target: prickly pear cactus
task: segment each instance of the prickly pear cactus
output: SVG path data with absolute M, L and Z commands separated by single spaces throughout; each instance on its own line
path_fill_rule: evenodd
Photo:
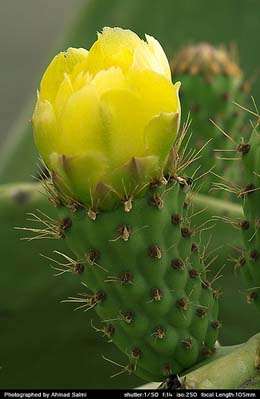
M 245 134 L 247 130 L 245 130 L 243 112 L 232 101 L 245 104 L 245 99 L 249 89 L 249 83 L 243 79 L 243 73 L 238 64 L 225 48 L 221 47 L 215 47 L 207 43 L 200 43 L 195 45 L 189 45 L 181 50 L 173 59 L 171 67 L 173 78 L 182 81 L 181 93 L 182 113 L 186 118 L 190 112 L 190 117 L 192 121 L 191 130 L 193 133 L 191 137 L 191 145 L 199 151 L 205 144 L 204 154 L 198 162 L 202 167 L 199 173 L 202 174 L 208 172 L 213 166 L 215 174 L 223 175 L 223 169 L 232 179 L 236 175 L 237 167 L 234 168 L 231 162 L 223 162 L 218 158 L 232 158 L 231 154 L 224 152 L 232 147 L 232 142 L 225 138 L 220 128 L 232 135 L 235 139 L 239 138 Z M 201 189 L 202 192 L 207 192 L 211 186 L 210 184 L 211 178 L 208 174 L 204 179 Z M 214 122 L 220 129 L 213 125 Z
M 79 208 L 74 213 L 65 206 L 59 209 L 66 241 L 77 257 L 78 263 L 84 270 L 82 277 L 88 288 L 82 296 L 69 298 L 73 302 L 78 302 L 80 307 L 86 310 L 95 308 L 102 321 L 94 328 L 116 344 L 129 357 L 129 362 L 122 371 L 136 372 L 139 376 L 147 380 L 157 381 L 171 374 L 177 374 L 193 365 L 200 359 L 212 353 L 221 323 L 217 320 L 218 308 L 218 292 L 213 290 L 206 277 L 205 267 L 200 259 L 199 247 L 193 240 L 194 231 L 183 215 L 184 192 L 188 185 L 185 180 L 178 183 L 178 179 L 172 178 L 167 183 L 153 185 L 143 198 L 132 199 L 131 206 L 129 200 L 113 211 L 98 213 L 94 209 Z
M 245 250 L 241 250 L 239 258 L 235 262 L 235 268 L 246 282 L 248 286 L 247 302 L 250 304 L 255 303 L 260 312 L 260 254 L 259 250 L 260 230 L 259 208 L 260 198 L 259 190 L 260 176 L 260 162 L 259 158 L 260 142 L 260 128 L 259 123 L 253 128 L 250 139 L 247 143 L 240 143 L 238 150 L 241 155 L 241 159 L 243 174 L 243 188 L 239 191 L 239 196 L 242 200 L 245 219 L 236 223 L 241 228 L 244 240 Z
M 193 239 L 198 228 L 191 225 L 184 197 L 191 187 L 192 179 L 183 177 L 183 171 L 197 155 L 185 152 L 184 130 L 176 140 L 179 125 L 180 109 L 178 94 L 179 83 L 172 85 L 169 64 L 159 43 L 152 37 L 146 35 L 146 42 L 141 40 L 132 32 L 116 28 L 106 28 L 88 52 L 82 49 L 71 49 L 56 56 L 44 75 L 33 119 L 35 141 L 52 178 L 52 184 L 47 187 L 52 202 L 58 207 L 59 221 L 48 221 L 50 235 L 66 240 L 76 257 L 68 267 L 80 272 L 86 291 L 67 299 L 86 311 L 95 309 L 101 320 L 93 328 L 115 344 L 128 358 L 127 365 L 120 365 L 117 374 L 124 372 L 135 373 L 148 381 L 159 380 L 167 376 L 180 373 L 212 353 L 221 323 L 218 319 L 218 291 L 213 289 L 207 278 L 207 271 L 199 247 Z

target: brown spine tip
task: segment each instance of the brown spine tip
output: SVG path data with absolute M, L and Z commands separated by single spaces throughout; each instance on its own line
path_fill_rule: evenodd
M 57 221 L 57 234 L 58 238 L 64 239 L 65 237 L 65 231 L 72 227 L 72 222 L 71 218 L 67 217 L 65 217 L 60 220 Z
M 218 300 L 221 294 L 221 291 L 218 289 L 213 289 L 213 292 L 212 292 L 214 300 Z
M 137 361 L 138 359 L 139 361 L 142 352 L 141 351 L 139 348 L 133 348 L 130 352 L 130 357 Z
M 199 251 L 199 247 L 196 243 L 192 243 L 191 250 L 192 253 L 195 253 Z
M 133 198 L 132 197 L 128 197 L 130 198 L 124 200 L 124 210 L 127 214 L 128 213 L 132 210 L 132 202 Z
M 250 149 L 250 144 L 248 143 L 240 143 L 237 148 L 237 151 L 241 153 L 243 154 L 241 155 L 244 155 L 248 153 Z
M 56 207 L 60 207 L 64 205 L 63 204 L 62 200 L 58 197 L 49 197 L 48 199 L 50 203 Z
M 222 322 L 218 320 L 215 320 L 211 322 L 211 326 L 215 329 L 220 329 L 223 325 L 223 323 Z
M 162 258 L 162 252 L 159 246 L 157 245 L 153 245 L 155 246 L 150 247 L 148 252 L 149 256 L 153 258 L 160 259 Z
M 99 257 L 99 253 L 96 249 L 92 249 L 85 255 L 86 257 L 87 263 L 91 265 L 94 265 Z
M 196 315 L 201 318 L 204 318 L 208 313 L 208 308 L 204 307 L 200 307 L 196 309 Z
M 97 219 L 98 211 L 93 208 L 89 208 L 87 214 L 89 218 L 93 221 L 95 221 Z
M 253 183 L 249 183 L 251 184 L 246 185 L 242 191 L 241 194 L 241 196 L 244 196 L 252 194 L 255 190 L 256 188 L 254 184 Z
M 125 285 L 133 283 L 133 273 L 131 272 L 122 272 L 119 276 L 119 280 L 121 284 L 125 284 Z
M 250 226 L 249 222 L 248 220 L 244 220 L 239 223 L 240 228 L 244 231 L 244 230 L 248 230 Z
M 187 311 L 189 309 L 190 305 L 189 301 L 185 298 L 181 298 L 176 301 L 176 307 L 184 311 Z
M 164 185 L 162 186 L 166 186 L 168 184 L 168 180 L 163 176 L 161 177 L 156 177 L 150 181 L 149 185 L 149 189 L 152 190 L 158 188 L 158 187 Z
M 126 370 L 130 375 L 136 371 L 136 364 L 130 363 L 125 367 Z
M 198 270 L 194 269 L 190 269 L 189 272 L 189 274 L 190 278 L 195 279 L 197 279 L 198 278 L 200 274 Z
M 250 259 L 254 261 L 258 260 L 259 256 L 259 252 L 255 249 L 251 251 L 250 254 Z
M 106 296 L 104 292 L 103 291 L 99 291 L 92 295 L 86 295 L 85 297 L 85 301 L 86 303 L 89 307 L 89 309 L 92 308 L 98 304 L 104 303 L 103 302 Z
M 72 201 L 68 203 L 67 206 L 67 207 L 71 212 L 76 213 L 76 212 L 84 207 L 83 204 L 79 203 L 81 202 Z
M 152 190 L 157 188 L 157 186 L 158 188 L 160 184 L 159 180 L 155 179 L 151 181 L 150 181 L 149 185 L 149 189 Z
M 191 228 L 187 227 L 183 227 L 182 229 L 181 227 L 181 234 L 183 238 L 190 238 L 193 234 L 193 230 Z
M 250 292 L 247 296 L 247 302 L 248 304 L 252 304 L 256 302 L 258 295 L 256 291 L 254 291 Z
M 188 338 L 186 339 L 181 341 L 182 345 L 186 348 L 184 349 L 191 349 L 192 347 L 192 338 Z
M 180 225 L 182 221 L 183 220 L 181 215 L 179 214 L 173 214 L 171 217 L 171 223 L 174 225 Z
M 106 297 L 106 295 L 103 291 L 99 291 L 91 297 L 91 302 L 92 300 L 93 304 L 102 304 Z
M 104 335 L 108 338 L 111 338 L 115 332 L 115 329 L 113 325 L 111 324 L 109 324 L 105 326 L 103 330 L 104 331 Z
M 63 218 L 59 221 L 59 225 L 60 229 L 62 229 L 64 231 L 70 228 L 71 228 L 72 224 L 72 219 L 69 217 L 65 217 Z
M 160 177 L 159 181 L 160 179 L 160 184 L 164 186 L 167 186 L 168 182 L 168 179 L 164 176 Z
M 134 313 L 131 311 L 128 311 L 121 313 L 121 316 L 123 320 L 124 321 L 128 324 L 132 323 L 134 319 Z
M 209 281 L 207 280 L 203 280 L 201 283 L 202 288 L 207 289 L 211 289 L 211 285 Z
M 189 177 L 186 179 L 185 179 L 181 177 L 177 176 L 176 179 L 180 186 L 183 190 L 184 193 L 188 193 L 190 191 L 193 181 L 194 180 L 190 177 Z M 190 202 L 188 199 L 185 206 L 185 202 L 184 204 L 184 208 L 185 208 L 186 205 L 188 207 Z
M 151 296 L 154 301 L 160 301 L 162 298 L 163 294 L 161 289 L 159 288 L 152 288 L 151 291 Z
M 127 225 L 123 224 L 118 228 L 118 229 L 120 237 L 123 241 L 128 241 L 130 237 L 131 231 L 131 230 Z
M 163 204 L 163 199 L 161 198 L 159 194 L 155 193 L 149 200 L 149 204 L 155 206 L 159 209 L 163 208 L 164 202 Z
M 182 259 L 178 258 L 174 259 L 173 259 L 171 263 L 172 267 L 175 269 L 180 271 L 185 269 L 185 264 Z
M 83 264 L 79 263 L 75 265 L 74 272 L 77 274 L 81 274 L 83 273 L 85 268 Z
M 164 338 L 166 334 L 165 330 L 161 327 L 156 327 L 158 328 L 155 328 L 152 335 L 156 337 L 157 338 L 162 339 Z

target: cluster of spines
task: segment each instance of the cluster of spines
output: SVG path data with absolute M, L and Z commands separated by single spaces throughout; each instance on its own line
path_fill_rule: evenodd
M 150 188 L 143 199 L 125 198 L 119 211 L 113 211 L 113 222 L 107 220 L 109 212 L 102 213 L 97 208 L 91 207 L 87 209 L 76 201 L 63 201 L 55 191 L 55 202 L 63 217 L 54 224 L 59 238 L 66 238 L 70 247 L 76 253 L 78 261 L 70 261 L 61 270 L 59 262 L 58 271 L 70 271 L 81 275 L 91 292 L 75 297 L 69 297 L 68 301 L 78 303 L 78 307 L 87 310 L 95 308 L 103 321 L 99 327 L 93 326 L 95 330 L 115 343 L 129 357 L 129 364 L 120 371 L 135 372 L 146 379 L 158 379 L 180 372 L 202 358 L 212 354 L 221 323 L 217 318 L 217 307 L 218 291 L 212 289 L 211 285 L 206 279 L 206 269 L 202 262 L 199 247 L 193 240 L 196 230 L 190 223 L 187 213 L 189 200 L 185 202 L 185 196 L 193 180 L 174 177 L 150 183 Z M 148 230 L 146 249 L 135 252 L 135 247 L 145 231 Z M 144 261 L 152 265 L 150 273 L 142 272 L 142 265 Z M 139 235 L 135 244 L 130 246 L 128 252 L 126 243 L 131 243 L 136 235 Z M 152 221 L 154 231 L 150 234 L 149 229 Z M 147 359 L 143 362 L 147 352 L 151 352 Z M 112 249 L 113 244 L 120 247 L 116 250 Z M 95 233 L 93 226 L 100 226 Z M 144 218 L 143 211 L 149 210 Z M 165 231 L 165 217 L 168 221 Z M 129 267 L 121 267 L 125 262 Z M 135 264 L 134 256 L 139 257 Z M 161 317 L 155 317 L 161 312 Z M 143 225 L 138 226 L 139 220 Z M 164 273 L 164 280 L 160 277 Z M 165 213 L 162 219 L 161 212 Z M 102 234 L 105 236 L 102 243 Z M 108 254 L 114 251 L 113 256 Z M 104 249 L 99 247 L 105 245 Z
M 77 304 L 77 308 L 86 311 L 95 308 L 102 321 L 100 326 L 92 325 L 95 330 L 117 345 L 129 357 L 129 363 L 125 366 L 120 366 L 120 372 L 133 372 L 148 380 L 158 380 L 173 373 L 178 373 L 205 357 L 212 354 L 221 323 L 218 319 L 218 301 L 219 291 L 214 289 L 206 277 L 209 265 L 204 265 L 205 253 L 200 253 L 200 232 L 207 227 L 192 225 L 193 209 L 190 205 L 193 193 L 187 197 L 194 179 L 183 175 L 185 168 L 198 158 L 200 151 L 188 150 L 189 137 L 184 144 L 188 127 L 186 123 L 169 156 L 167 167 L 168 173 L 152 179 L 149 184 L 142 184 L 122 197 L 116 199 L 117 207 L 109 211 L 103 209 L 99 203 L 84 204 L 77 199 L 67 190 L 65 181 L 56 172 L 48 171 L 48 177 L 42 181 L 51 203 L 57 207 L 60 218 L 58 222 L 41 213 L 35 214 L 32 220 L 38 223 L 43 222 L 43 228 L 28 229 L 37 234 L 37 238 L 64 238 L 76 256 L 76 260 L 58 252 L 59 260 L 51 259 L 57 276 L 69 272 L 79 275 L 88 291 L 65 300 Z
M 244 248 L 233 248 L 239 255 L 231 258 L 234 265 L 235 272 L 241 275 L 244 280 L 247 284 L 247 300 L 248 304 L 255 304 L 260 310 L 260 217 L 259 208 L 260 198 L 259 194 L 260 170 L 260 164 L 258 156 L 260 149 L 259 120 L 256 125 L 252 127 L 251 137 L 247 143 L 242 139 L 237 144 L 233 138 L 232 140 L 235 147 L 233 151 L 237 152 L 239 161 L 241 164 L 242 177 L 241 182 L 238 183 L 231 181 L 224 177 L 222 179 L 223 183 L 217 183 L 216 187 L 229 191 L 237 196 L 241 200 L 244 213 L 244 218 L 235 220 L 226 217 L 220 218 L 241 231 L 244 240 Z
M 231 133 L 233 137 L 237 138 L 241 136 L 246 137 L 248 130 L 242 110 L 233 103 L 235 101 L 239 103 L 244 103 L 250 88 L 250 82 L 243 79 L 243 74 L 234 55 L 223 47 L 215 47 L 207 43 L 200 43 L 193 45 L 189 45 L 183 48 L 173 59 L 171 67 L 174 79 L 179 79 L 182 83 L 181 91 L 182 107 L 182 111 L 184 115 L 190 113 L 192 121 L 192 127 L 193 135 L 191 139 L 191 145 L 195 148 L 202 148 L 206 143 L 206 150 L 211 156 L 204 156 L 201 160 L 201 171 L 208 176 L 203 179 L 203 184 L 200 191 L 208 192 L 211 187 L 211 174 L 207 175 L 212 169 L 216 174 L 221 175 L 225 172 L 231 178 L 235 178 L 239 177 L 238 168 L 232 167 L 231 157 L 229 155 L 229 163 L 225 162 L 227 154 L 226 151 L 233 148 L 232 143 L 228 140 L 224 140 L 223 135 L 217 127 L 221 126 L 222 130 Z M 218 194 L 227 196 L 227 192 L 222 192 Z

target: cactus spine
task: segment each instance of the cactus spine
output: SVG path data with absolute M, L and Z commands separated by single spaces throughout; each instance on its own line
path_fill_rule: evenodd
M 58 234 L 64 238 L 70 248 L 76 255 L 76 262 L 81 271 L 82 280 L 87 287 L 86 291 L 78 296 L 69 297 L 68 301 L 78 303 L 77 307 L 89 312 L 93 307 L 101 318 L 100 324 L 93 327 L 121 350 L 128 358 L 127 364 L 118 371 L 133 373 L 148 381 L 158 381 L 172 374 L 178 374 L 214 352 L 214 346 L 221 323 L 218 319 L 218 291 L 213 289 L 207 278 L 207 272 L 198 247 L 194 240 L 195 228 L 191 226 L 187 211 L 184 206 L 186 193 L 190 188 L 191 182 L 183 179 L 174 173 L 160 181 L 151 181 L 149 188 L 141 198 L 129 196 L 115 209 L 101 212 L 95 207 L 89 208 L 70 198 L 65 199 L 64 195 L 57 200 L 59 193 L 54 194 L 60 216 Z M 53 185 L 57 184 L 56 174 Z
M 206 144 L 205 152 L 210 156 L 203 156 L 200 160 L 201 165 L 200 174 L 205 173 L 214 167 L 213 171 L 217 174 L 223 176 L 223 169 L 232 179 L 237 173 L 237 168 L 233 167 L 232 162 L 226 163 L 219 159 L 227 156 L 227 152 L 217 152 L 216 149 L 226 150 L 232 148 L 232 143 L 225 139 L 223 135 L 218 128 L 214 126 L 211 120 L 225 131 L 230 133 L 234 139 L 244 136 L 245 132 L 243 112 L 232 102 L 245 103 L 245 99 L 249 89 L 249 83 L 244 80 L 242 71 L 232 55 L 223 47 L 215 47 L 207 43 L 200 43 L 195 45 L 189 45 L 180 50 L 173 59 L 171 68 L 174 79 L 179 79 L 182 83 L 181 91 L 182 113 L 186 116 L 190 113 L 192 124 L 192 129 L 191 145 L 198 150 Z M 210 175 L 203 179 L 202 192 L 207 193 L 211 187 Z
M 177 138 L 181 112 L 178 94 L 180 83 L 172 83 L 168 61 L 158 41 L 147 34 L 145 41 L 129 30 L 105 27 L 90 50 L 71 48 L 57 55 L 44 73 L 33 118 L 34 139 L 52 178 L 52 185 L 47 188 L 53 203 L 59 208 L 60 220 L 44 220 L 49 235 L 66 240 L 77 259 L 71 261 L 73 270 L 79 272 L 87 289 L 85 293 L 66 299 L 88 312 L 94 307 L 101 319 L 100 325 L 92 327 L 114 342 L 129 360 L 116 374 L 125 372 L 134 373 L 146 380 L 160 380 L 173 374 L 178 374 L 214 352 L 214 346 L 221 323 L 218 319 L 218 291 L 213 289 L 207 278 L 207 268 L 194 237 L 199 229 L 191 224 L 191 217 L 185 195 L 190 190 L 193 179 L 183 175 L 184 171 L 197 157 L 196 150 L 187 151 L 186 126 Z
M 245 249 L 240 251 L 240 254 L 235 263 L 235 268 L 246 282 L 248 287 L 247 301 L 249 304 L 254 303 L 260 311 L 260 254 L 259 250 L 260 242 L 260 234 L 259 229 L 260 225 L 259 212 L 259 204 L 260 200 L 259 189 L 260 162 L 259 157 L 260 142 L 259 129 L 259 121 L 253 128 L 249 141 L 246 143 L 242 142 L 238 145 L 237 150 L 241 156 L 243 175 L 243 186 L 238 192 L 240 199 L 241 197 L 244 213 L 244 219 L 234 223 L 241 228 L 244 241 Z
M 58 216 L 56 210 L 42 193 L 42 185 L 37 183 L 19 183 L 14 184 L 0 185 L 0 216 L 1 222 L 0 233 L 1 237 L 0 246 L 1 259 L 0 278 L 1 283 L 0 302 L 0 316 L 1 322 L 0 339 L 2 343 L 0 359 L 1 372 L 0 389 L 18 389 L 57 388 L 72 389 L 76 387 L 84 389 L 87 385 L 88 389 L 101 388 L 130 388 L 138 384 L 140 380 L 134 377 L 130 379 L 126 374 L 119 379 L 110 379 L 107 372 L 108 366 L 97 353 L 108 351 L 108 356 L 120 362 L 120 352 L 112 345 L 107 349 L 107 343 L 97 335 L 91 326 L 90 319 L 96 326 L 99 317 L 92 313 L 84 317 L 78 312 L 73 313 L 69 307 L 60 303 L 63 299 L 78 289 L 81 279 L 80 274 L 67 267 L 67 272 L 61 273 L 62 264 L 69 264 L 68 260 L 59 255 L 52 254 L 54 250 L 73 256 L 69 251 L 64 240 L 42 240 L 30 239 L 36 237 L 28 231 L 14 229 L 15 226 L 24 226 L 26 216 L 36 222 L 30 222 L 30 226 L 34 229 L 45 229 L 38 220 L 43 218 L 43 214 L 37 213 L 37 209 L 53 219 Z M 54 263 L 39 255 L 42 254 L 54 258 L 59 263 Z M 19 239 L 29 236 L 29 242 Z M 90 370 L 86 374 L 86 367 Z M 83 353 L 83 348 L 88 349 Z M 100 375 L 104 376 L 101 381 Z

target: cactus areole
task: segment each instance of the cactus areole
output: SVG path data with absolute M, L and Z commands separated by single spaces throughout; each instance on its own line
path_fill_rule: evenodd
M 180 105 L 178 95 L 179 83 L 173 84 L 167 59 L 159 43 L 149 35 L 144 41 L 131 31 L 118 28 L 105 28 L 89 51 L 81 49 L 70 49 L 56 56 L 43 76 L 33 117 L 35 143 L 52 177 L 48 192 L 59 213 L 59 219 L 54 228 L 58 237 L 65 239 L 76 256 L 73 271 L 79 274 L 86 287 L 82 295 L 69 297 L 68 301 L 78 303 L 78 307 L 87 311 L 94 308 L 102 320 L 93 328 L 118 347 L 128 359 L 125 364 L 119 366 L 118 373 L 124 372 L 135 373 L 147 381 L 159 381 L 168 376 L 180 373 L 212 353 L 221 323 L 218 319 L 218 292 L 213 289 L 206 276 L 206 270 L 199 247 L 195 241 L 196 228 L 192 226 L 185 197 L 193 181 L 183 175 L 184 168 L 192 160 L 182 144 L 184 137 L 183 131 L 177 136 L 180 118 Z
M 235 261 L 235 269 L 247 284 L 247 300 L 248 304 L 255 304 L 260 312 L 260 255 L 259 251 L 260 235 L 259 229 L 260 225 L 259 204 L 260 199 L 259 190 L 259 174 L 260 170 L 259 151 L 260 146 L 259 125 L 259 120 L 252 130 L 249 141 L 246 143 L 242 142 L 238 145 L 237 150 L 241 157 L 241 162 L 243 169 L 243 185 L 240 190 L 239 197 L 242 201 L 244 215 L 245 219 L 240 221 L 239 225 L 241 229 L 244 241 L 245 249 L 240 251 L 239 256 Z

